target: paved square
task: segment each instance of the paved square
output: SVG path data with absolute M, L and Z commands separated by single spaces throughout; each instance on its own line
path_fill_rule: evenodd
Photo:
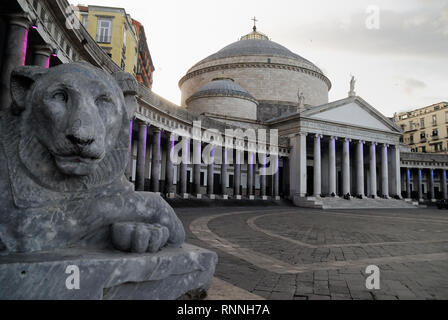
M 448 299 L 448 211 L 433 209 L 393 210 L 347 210 L 329 211 L 278 206 L 274 207 L 179 208 L 175 210 L 187 229 L 187 242 L 211 249 L 217 252 L 219 259 L 215 276 L 249 292 L 268 299 Z M 370 265 L 377 265 L 380 270 L 380 290 L 367 290 L 365 268 Z

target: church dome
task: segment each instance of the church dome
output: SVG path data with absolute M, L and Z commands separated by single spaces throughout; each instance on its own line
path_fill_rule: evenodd
M 205 113 L 213 116 L 224 117 L 230 116 L 234 118 L 257 120 L 257 106 L 258 104 L 254 97 L 246 90 L 229 78 L 220 78 L 216 78 L 203 86 L 192 95 L 191 97 L 186 100 L 187 108 L 194 113 L 199 114 L 203 114 Z
M 271 40 L 267 36 L 255 31 L 241 38 L 242 39 L 225 47 L 197 63 L 193 68 L 199 65 L 219 59 L 244 56 L 266 56 L 286 58 L 296 60 L 310 68 L 312 70 L 321 73 L 323 72 L 310 61 L 291 51 L 285 47 Z
M 193 100 L 201 97 L 220 96 L 237 97 L 245 99 L 252 100 L 256 102 L 255 98 L 251 95 L 243 88 L 239 85 L 235 83 L 232 79 L 226 78 L 217 78 L 208 83 L 202 87 L 196 92 L 187 100 L 187 104 Z
M 308 60 L 290 50 L 282 45 L 270 40 L 268 36 L 258 31 L 254 25 L 253 31 L 243 36 L 237 41 L 226 46 L 197 63 L 180 79 L 179 84 L 181 91 L 181 105 L 186 106 L 199 95 L 206 95 L 207 90 L 214 90 L 221 93 L 230 90 L 237 96 L 244 97 L 250 96 L 257 104 L 258 115 L 257 119 L 262 120 L 268 117 L 275 116 L 297 106 L 299 92 L 303 94 L 306 105 L 316 106 L 328 103 L 328 92 L 331 87 L 331 82 L 318 67 Z M 235 82 L 227 81 L 214 83 L 213 79 L 223 77 L 231 78 Z

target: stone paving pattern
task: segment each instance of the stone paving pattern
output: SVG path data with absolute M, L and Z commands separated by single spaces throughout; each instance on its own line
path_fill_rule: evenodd
M 433 209 L 393 210 L 349 210 L 329 211 L 296 208 L 284 207 L 206 208 L 177 208 L 176 212 L 185 225 L 187 232 L 187 242 L 217 251 L 219 258 L 215 276 L 245 290 L 267 299 L 297 300 L 334 299 L 389 299 L 448 299 L 448 211 Z M 304 272 L 284 273 L 272 272 L 268 264 L 261 262 L 257 266 L 232 255 L 230 250 L 217 249 L 198 239 L 189 229 L 190 223 L 201 217 L 222 214 L 223 216 L 210 220 L 208 227 L 214 234 L 229 241 L 236 246 L 251 250 L 255 254 L 261 254 L 294 266 L 308 266 Z M 368 259 L 373 259 L 380 269 L 381 290 L 368 290 L 365 286 L 365 268 L 370 264 Z M 350 264 L 359 260 L 366 261 L 364 266 Z M 322 267 L 328 270 L 315 270 L 314 265 Z M 247 220 L 252 221 L 256 228 L 251 227 Z M 413 260 L 413 256 L 417 256 L 417 261 Z M 339 266 L 341 262 L 348 265 Z

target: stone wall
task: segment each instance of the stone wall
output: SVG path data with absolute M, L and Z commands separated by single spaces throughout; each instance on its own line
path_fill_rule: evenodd
M 328 103 L 328 84 L 322 79 L 316 76 L 312 72 L 308 73 L 286 67 L 282 68 L 279 66 L 270 68 L 269 64 L 256 66 L 244 66 L 244 65 L 226 68 L 213 68 L 206 72 L 197 74 L 182 81 L 180 86 L 182 94 L 181 104 L 185 106 L 185 100 L 187 99 L 203 86 L 214 79 L 220 77 L 227 77 L 232 79 L 246 90 L 258 100 L 285 101 L 293 103 L 297 103 L 297 97 L 298 87 L 304 93 L 305 99 L 305 104 L 314 105 L 319 105 Z
M 231 97 L 219 96 L 217 97 L 203 97 L 195 99 L 189 102 L 187 109 L 188 110 L 198 114 L 207 113 L 217 114 L 227 116 L 238 117 L 247 119 L 256 120 L 257 118 L 257 106 L 255 102 L 249 100 L 236 97 Z
M 288 114 L 292 114 L 297 112 L 297 104 L 294 104 L 277 101 L 260 101 L 258 106 L 257 115 L 257 120 L 264 121 L 282 116 Z

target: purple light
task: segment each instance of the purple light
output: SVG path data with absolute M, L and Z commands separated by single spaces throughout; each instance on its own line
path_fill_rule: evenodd
M 38 26 L 36 25 L 32 25 L 32 28 L 36 30 L 38 29 Z
M 27 28 L 25 31 L 23 43 L 22 52 L 22 58 L 21 65 L 23 66 L 25 65 L 26 55 L 27 48 L 28 36 L 29 31 Z
M 45 64 L 45 68 L 47 68 L 47 70 L 50 66 L 50 60 L 49 56 L 46 60 Z
M 407 177 L 410 182 L 410 171 L 411 170 L 407 169 Z

